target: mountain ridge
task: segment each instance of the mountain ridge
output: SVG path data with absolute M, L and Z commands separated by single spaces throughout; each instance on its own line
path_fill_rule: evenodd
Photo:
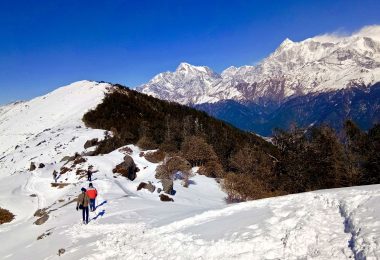
M 158 98 L 177 102 L 183 104 L 192 104 L 213 103 L 223 100 L 231 99 L 240 102 L 248 101 L 263 104 L 270 102 L 281 103 L 288 98 L 313 93 L 320 93 L 358 86 L 367 87 L 380 81 L 380 26 L 367 26 L 349 36 L 327 35 L 321 35 L 306 39 L 300 42 L 294 42 L 287 38 L 283 41 L 275 51 L 255 66 L 229 67 L 219 74 L 214 72 L 206 66 L 194 66 L 183 62 L 177 67 L 176 71 L 160 73 L 147 83 L 137 87 L 138 91 Z

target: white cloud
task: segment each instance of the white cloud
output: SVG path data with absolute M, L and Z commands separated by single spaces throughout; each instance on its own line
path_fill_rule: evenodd
M 352 33 L 348 33 L 346 32 L 342 29 L 340 29 L 334 32 L 316 36 L 311 39 L 316 40 L 322 42 L 336 42 L 340 41 L 344 38 L 359 36 L 364 37 L 370 37 L 376 40 L 380 41 L 380 25 L 371 25 L 363 27 L 359 30 Z
M 371 26 L 366 26 L 361 29 L 353 34 L 354 35 L 365 37 L 370 37 L 376 40 L 380 41 L 380 25 L 369 25 Z

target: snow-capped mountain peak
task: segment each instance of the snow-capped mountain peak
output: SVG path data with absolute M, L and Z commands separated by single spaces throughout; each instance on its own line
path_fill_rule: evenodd
M 252 101 L 257 103 L 269 101 L 281 102 L 292 96 L 296 96 L 318 92 L 326 92 L 351 87 L 356 85 L 368 86 L 380 81 L 380 26 L 368 26 L 350 35 L 324 34 L 298 42 L 294 42 L 287 37 L 274 52 L 255 66 L 229 67 L 219 75 L 207 67 L 191 65 L 187 63 L 181 63 L 175 72 L 168 72 L 159 74 L 146 84 L 137 88 L 142 92 L 163 99 L 179 102 L 184 104 L 214 102 L 226 99 L 233 99 L 237 101 Z
M 174 72 L 166 72 L 158 74 L 148 83 L 151 88 L 147 89 L 142 86 L 137 89 L 142 92 L 157 97 L 169 100 L 175 100 L 181 103 L 189 103 L 206 102 L 210 101 L 208 96 L 210 87 L 215 81 L 221 79 L 220 75 L 214 72 L 209 68 L 205 66 L 195 66 L 188 63 L 182 62 Z M 198 99 L 202 96 L 202 100 Z
M 293 46 L 294 42 L 292 41 L 288 38 L 287 38 L 280 44 L 279 49 L 283 49 L 288 47 L 288 48 L 292 46 Z
M 176 70 L 176 72 L 193 73 L 204 73 L 209 74 L 207 73 L 212 73 L 212 70 L 205 66 L 195 66 L 185 62 L 181 62 L 183 63 L 180 63 Z

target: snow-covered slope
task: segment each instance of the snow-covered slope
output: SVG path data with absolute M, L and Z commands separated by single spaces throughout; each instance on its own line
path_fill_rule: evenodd
M 7 152 L 14 150 L 15 146 L 19 145 L 26 142 L 44 130 L 50 128 L 64 126 L 66 127 L 71 126 L 83 125 L 81 120 L 85 112 L 94 107 L 103 100 L 104 94 L 111 86 L 106 83 L 99 83 L 88 81 L 80 81 L 60 88 L 46 95 L 34 99 L 27 102 L 17 102 L 0 108 L 0 157 Z
M 219 75 L 212 72 L 206 67 L 197 67 L 186 64 L 186 71 L 182 71 L 183 64 L 174 72 L 161 73 L 149 82 L 137 88 L 142 92 L 160 98 L 187 104 L 213 103 L 221 100 L 230 99 L 241 101 L 250 101 L 259 102 L 273 101 L 280 102 L 291 96 L 297 96 L 317 92 L 325 92 L 355 86 L 368 86 L 380 81 L 380 26 L 369 26 L 349 36 L 323 35 L 297 42 L 287 39 L 268 57 L 256 66 L 229 67 Z M 212 76 L 202 81 L 205 69 Z
M 376 185 L 307 193 L 229 205 L 224 202 L 225 195 L 216 180 L 195 174 L 189 187 L 184 189 L 178 180 L 174 184 L 174 202 L 160 202 L 157 192 L 151 193 L 147 190 L 137 191 L 136 187 L 142 181 L 149 181 L 161 188 L 161 184 L 154 176 L 157 164 L 150 163 L 140 156 L 140 150 L 131 144 L 129 153 L 126 149 L 119 149 L 102 156 L 82 156 L 87 160 L 78 163 L 61 161 L 64 156 L 87 152 L 94 148 L 83 149 L 84 142 L 93 138 L 103 138 L 105 131 L 86 128 L 80 120 L 85 112 L 99 103 L 111 86 L 83 80 L 31 101 L 3 107 L 1 111 L 1 133 L 6 130 L 8 138 L 14 132 L 22 136 L 15 141 L 0 142 L 0 206 L 10 210 L 17 216 L 12 222 L 0 226 L 0 255 L 2 259 L 307 259 L 377 259 L 380 255 L 380 186 Z M 91 222 L 87 225 L 81 224 L 81 212 L 76 212 L 74 199 L 79 193 L 81 187 L 87 187 L 88 183 L 79 171 L 86 170 L 91 164 L 96 171 L 93 182 L 99 193 L 96 211 L 90 213 Z M 140 169 L 134 182 L 113 174 L 112 169 L 123 160 L 126 153 L 130 154 Z M 40 225 L 33 224 L 38 218 L 33 215 L 37 209 L 44 209 L 48 216 L 47 221 Z M 67 167 L 67 172 L 60 174 L 58 181 L 63 187 L 52 187 L 54 169 L 59 172 L 62 167 Z M 32 161 L 38 164 L 43 162 L 46 166 L 29 172 L 29 166 Z M 64 253 L 58 256 L 59 249 Z

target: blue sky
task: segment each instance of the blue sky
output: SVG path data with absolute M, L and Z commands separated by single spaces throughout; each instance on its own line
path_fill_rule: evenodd
M 180 62 L 184 61 L 197 65 L 206 65 L 218 72 L 232 65 L 238 66 L 257 62 L 268 55 L 287 37 L 297 41 L 320 34 L 337 31 L 350 33 L 359 29 L 365 25 L 380 24 L 380 0 L 345 1 L 341 0 L 296 1 L 264 1 L 221 1 L 161 1 L 83 0 L 43 0 L 17 1 L 0 0 L 0 104 L 22 99 L 28 99 L 48 92 L 60 86 L 79 80 L 86 79 L 119 83 L 132 87 L 136 86 L 147 81 L 159 72 L 175 69 Z

